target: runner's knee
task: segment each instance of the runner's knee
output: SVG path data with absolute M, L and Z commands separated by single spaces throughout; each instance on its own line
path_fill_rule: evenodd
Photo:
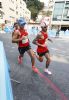
M 47 60 L 48 65 L 51 61 L 51 59 L 49 57 Z
M 39 58 L 39 61 L 42 62 L 43 62 L 43 58 Z

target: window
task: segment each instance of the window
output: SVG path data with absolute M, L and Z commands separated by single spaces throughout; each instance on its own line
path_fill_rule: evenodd
M 0 1 L 0 8 L 2 8 L 2 3 Z
M 10 8 L 8 8 L 12 11 L 14 11 L 14 9 Z
M 69 12 L 68 14 L 69 8 L 69 1 L 67 1 L 65 5 L 65 7 L 63 15 L 63 20 L 64 20 L 68 21 L 69 19 Z
M 18 15 L 18 11 L 16 11 L 17 16 Z
M 64 4 L 66 3 L 62 2 L 56 2 L 54 6 L 53 16 L 53 20 L 54 20 L 58 21 L 56 20 L 60 21 L 62 19 L 62 15 L 64 7 Z
M 65 8 L 69 8 L 69 2 L 66 2 Z
M 12 3 L 14 3 L 14 0 L 11 0 Z

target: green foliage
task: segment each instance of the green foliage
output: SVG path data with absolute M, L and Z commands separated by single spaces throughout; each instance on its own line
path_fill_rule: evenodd
M 51 11 L 47 11 L 46 14 L 48 16 L 49 16 L 53 13 Z
M 49 11 L 42 11 L 42 15 L 46 16 L 50 16 L 52 13 L 52 12 L 48 10 Z
M 27 5 L 27 7 L 31 12 L 31 18 L 34 20 L 36 20 L 36 18 L 40 10 L 42 10 L 44 6 L 44 3 L 41 2 L 37 0 L 25 0 Z

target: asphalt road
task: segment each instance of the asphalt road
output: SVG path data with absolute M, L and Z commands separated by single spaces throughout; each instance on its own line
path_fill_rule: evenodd
M 29 57 L 27 53 L 26 52 L 23 59 L 23 63 L 20 65 L 18 64 L 17 59 L 19 53 L 17 49 L 17 45 L 16 44 L 12 44 L 11 41 L 11 35 L 9 34 L 0 34 L 0 40 L 3 41 L 6 54 L 7 59 L 10 66 L 10 77 L 22 83 L 19 84 L 15 82 L 11 81 L 12 82 L 12 86 L 14 98 L 14 100 L 69 100 L 69 39 L 59 38 L 52 38 L 53 42 L 54 43 L 47 42 L 47 44 L 49 48 L 51 56 L 52 61 L 49 68 L 52 72 L 52 75 L 50 76 L 44 73 L 44 71 L 43 71 L 45 67 L 45 59 L 41 64 L 36 58 L 36 65 L 38 68 L 41 74 L 36 74 L 33 72 L 32 71 L 31 66 L 31 62 Z M 31 42 L 34 37 L 34 35 L 30 36 L 29 37 Z M 36 50 L 36 46 L 35 46 L 31 43 L 32 48 L 35 50 Z

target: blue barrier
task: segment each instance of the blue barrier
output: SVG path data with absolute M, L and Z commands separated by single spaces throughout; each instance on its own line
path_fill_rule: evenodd
M 0 40 L 0 100 L 13 100 L 13 97 L 11 83 L 9 73 L 9 67 L 6 57 L 3 45 L 3 44 Z
M 5 32 L 8 33 L 12 33 L 14 29 L 13 26 L 6 26 L 4 29 Z

